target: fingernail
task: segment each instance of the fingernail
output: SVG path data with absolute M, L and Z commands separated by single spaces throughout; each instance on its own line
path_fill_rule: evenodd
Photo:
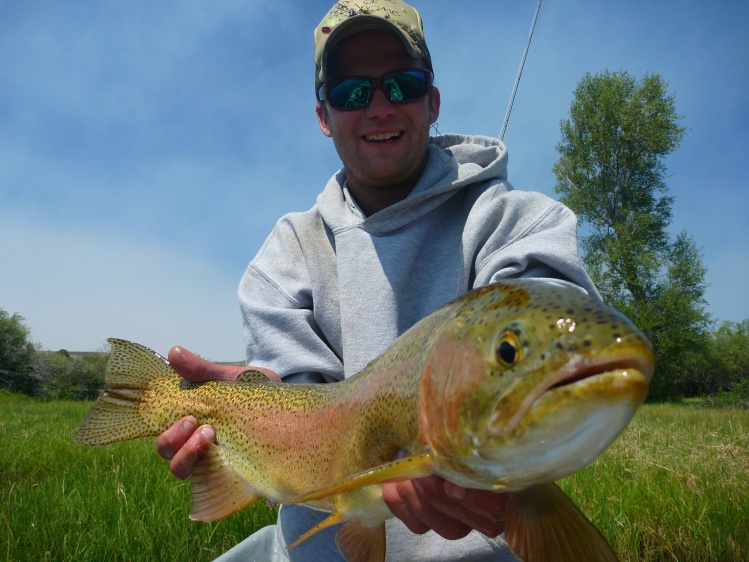
M 467 493 L 466 489 L 460 486 L 455 485 L 451 485 L 448 490 L 448 495 L 454 499 L 458 500 L 462 500 L 466 498 Z
M 183 432 L 187 435 L 192 435 L 196 429 L 196 424 L 189 420 L 185 420 L 182 424 L 181 428 Z
M 214 442 L 216 437 L 214 429 L 210 426 L 203 426 L 200 431 L 202 436 L 209 441 Z

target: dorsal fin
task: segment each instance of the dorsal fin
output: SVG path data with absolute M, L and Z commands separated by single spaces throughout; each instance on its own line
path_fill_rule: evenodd
M 247 369 L 247 370 L 240 372 L 236 379 L 236 382 L 250 383 L 269 382 L 268 377 L 260 371 L 253 369 Z

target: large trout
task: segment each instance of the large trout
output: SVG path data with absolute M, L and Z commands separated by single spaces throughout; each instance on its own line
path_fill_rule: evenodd
M 297 385 L 272 382 L 256 371 L 245 371 L 236 382 L 189 383 L 178 376 L 163 357 L 140 345 L 111 338 L 112 351 L 107 368 L 106 389 L 83 421 L 76 440 L 83 445 L 98 445 L 159 434 L 188 413 L 216 429 L 217 442 L 193 468 L 191 518 L 203 521 L 219 520 L 262 498 L 281 503 L 301 503 L 332 513 L 325 521 L 302 536 L 297 543 L 329 525 L 344 523 L 335 538 L 344 557 L 351 561 L 383 561 L 385 554 L 384 520 L 392 516 L 381 498 L 381 483 L 436 474 L 461 486 L 509 492 L 505 537 L 512 550 L 526 562 L 617 559 L 601 535 L 554 483 L 590 464 L 626 426 L 645 397 L 653 368 L 653 355 L 646 337 L 623 315 L 576 290 L 534 280 L 518 280 L 485 286 L 453 301 L 413 326 L 357 375 L 333 384 Z

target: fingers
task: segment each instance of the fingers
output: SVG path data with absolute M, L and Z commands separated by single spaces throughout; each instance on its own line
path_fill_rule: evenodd
M 208 380 L 235 380 L 238 373 L 244 369 L 240 366 L 222 365 L 211 363 L 189 351 L 179 346 L 175 346 L 169 351 L 168 358 L 170 364 L 179 375 L 188 380 L 195 382 L 202 382 Z
M 502 494 L 488 490 L 477 490 L 461 487 L 446 480 L 444 488 L 447 496 L 456 500 L 467 510 L 476 521 L 489 522 L 490 526 L 483 530 L 478 527 L 473 526 L 489 537 L 497 536 L 504 531 L 505 513 L 508 498 L 507 494 Z
M 174 476 L 184 480 L 190 476 L 195 462 L 203 456 L 207 450 L 215 441 L 215 432 L 210 425 L 205 425 L 198 428 L 181 448 L 177 451 L 171 460 L 170 465 L 170 469 Z
M 161 457 L 170 461 L 170 470 L 177 478 L 184 479 L 189 477 L 195 463 L 205 452 L 211 443 L 215 443 L 215 432 L 211 426 L 207 425 L 198 427 L 197 420 L 194 416 L 187 416 L 173 425 L 157 437 L 157 449 Z
M 492 537 L 501 534 L 504 530 L 505 513 L 508 499 L 508 495 L 487 490 L 467 489 L 456 485 L 448 481 L 444 481 L 444 488 L 447 496 L 453 499 L 467 511 L 469 519 L 465 519 L 466 523 L 488 536 Z
M 181 419 L 157 437 L 157 449 L 161 457 L 170 461 L 170 470 L 177 478 L 184 479 L 189 477 L 196 462 L 216 439 L 214 428 L 208 425 L 198 427 L 199 421 L 195 416 L 190 415 Z M 192 382 L 202 382 L 212 380 L 236 380 L 238 374 L 245 370 L 245 367 L 234 365 L 223 365 L 209 362 L 181 347 L 175 345 L 168 354 L 169 363 L 180 376 Z M 280 381 L 279 377 L 272 370 L 256 368 L 272 380 Z
M 199 428 L 193 434 L 184 446 L 177 451 L 170 463 L 170 470 L 176 477 L 184 480 L 190 476 L 195 463 L 207 450 L 215 440 L 215 433 L 212 427 L 208 425 L 204 425 Z
M 184 479 L 189 477 L 196 462 L 216 439 L 214 428 L 208 425 L 198 427 L 199 421 L 195 416 L 190 415 L 181 419 L 157 437 L 157 449 L 161 457 L 170 461 L 170 470 L 177 478 Z M 168 360 L 173 369 L 182 377 L 193 382 L 201 382 L 213 380 L 236 380 L 238 374 L 245 370 L 245 367 L 234 365 L 223 365 L 209 362 L 182 347 L 176 346 L 169 351 Z M 254 367 L 272 380 L 280 381 L 279 377 L 271 370 Z
M 236 380 L 238 374 L 246 370 L 247 367 L 235 365 L 223 365 L 207 361 L 186 349 L 179 346 L 175 346 L 169 351 L 168 360 L 173 369 L 181 376 L 186 379 L 193 382 L 201 382 L 209 380 Z M 253 369 L 261 372 L 267 376 L 270 380 L 281 381 L 276 373 L 271 370 L 257 367 L 250 367 Z
M 166 460 L 171 460 L 177 452 L 188 440 L 193 434 L 198 426 L 198 420 L 193 416 L 186 416 L 174 424 L 168 429 L 159 435 L 156 440 L 157 448 L 159 455 Z
M 499 535 L 503 530 L 504 513 L 506 504 L 506 496 L 489 491 L 481 490 L 470 490 L 447 483 L 439 477 L 430 477 L 383 485 L 383 499 L 393 513 L 414 533 L 422 534 L 432 529 L 445 538 L 453 540 L 465 537 L 473 528 L 490 537 Z
M 434 477 L 423 478 L 383 485 L 383 499 L 393 513 L 413 532 L 417 534 L 423 534 L 431 529 L 447 539 L 453 540 L 462 538 L 470 532 L 471 528 L 459 519 L 444 512 L 443 500 L 445 495 L 441 479 Z

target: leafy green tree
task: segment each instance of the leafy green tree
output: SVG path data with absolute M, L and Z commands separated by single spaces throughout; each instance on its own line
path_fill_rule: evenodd
M 70 378 L 70 374 L 75 360 L 66 353 L 47 351 L 37 351 L 30 367 L 30 371 L 34 373 L 36 377 L 40 382 L 38 390 L 36 394 L 41 397 L 54 399 L 65 397 L 65 388 Z
M 36 351 L 37 345 L 31 341 L 30 332 L 23 317 L 16 313 L 12 315 L 0 308 L 0 385 L 14 392 L 21 392 L 33 395 L 38 391 L 39 381 L 28 370 Z
M 104 382 L 106 367 L 109 357 L 109 353 L 98 352 L 84 356 L 75 362 L 72 371 L 72 383 L 69 387 L 67 397 L 75 399 L 94 399 L 98 397 L 104 386 Z
M 595 75 L 587 74 L 578 84 L 570 110 L 570 118 L 561 121 L 561 140 L 557 146 L 560 157 L 553 170 L 558 180 L 554 189 L 564 203 L 576 212 L 587 233 L 581 238 L 585 262 L 605 301 L 623 311 L 649 336 L 656 350 L 657 376 L 651 389 L 651 397 L 657 399 L 671 398 L 678 393 L 680 379 L 690 361 L 689 356 L 707 345 L 710 319 L 705 309 L 705 271 L 699 251 L 691 237 L 682 231 L 673 242 L 667 230 L 671 222 L 673 197 L 667 194 L 664 158 L 678 147 L 686 131 L 676 123 L 681 117 L 676 113 L 674 96 L 667 93 L 667 85 L 658 74 L 648 74 L 638 81 L 626 72 L 606 72 Z
M 743 397 L 749 399 L 749 318 L 739 322 L 723 322 L 714 335 L 714 346 L 716 354 L 721 358 L 722 362 L 725 385 L 725 389 L 739 394 Z
M 56 399 L 70 399 L 74 400 L 93 399 L 99 396 L 104 385 L 106 365 L 110 354 L 103 350 L 98 352 L 87 354 L 79 358 L 74 358 L 65 350 L 60 350 L 56 352 L 44 351 L 37 352 L 31 368 L 32 371 L 38 374 L 38 378 L 44 382 L 38 394 L 44 397 Z

